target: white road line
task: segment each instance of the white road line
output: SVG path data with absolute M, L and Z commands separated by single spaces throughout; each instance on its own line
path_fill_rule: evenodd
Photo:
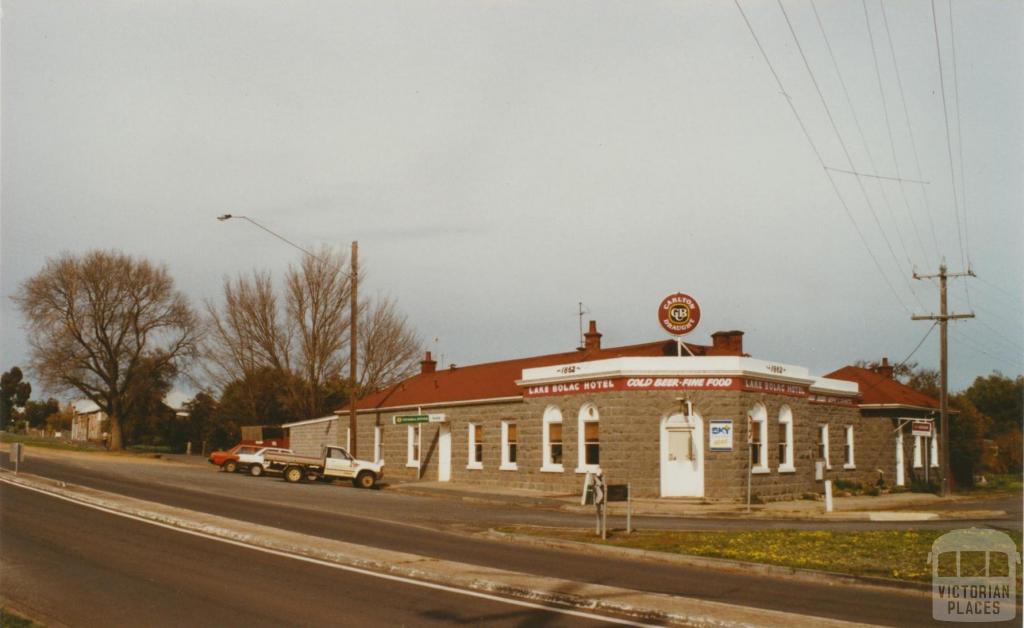
M 0 482 L 85 507 L 170 530 L 273 555 L 376 578 L 473 597 L 484 599 L 506 604 L 541 610 L 619 625 L 645 627 L 653 625 L 612 617 L 507 598 L 485 593 L 378 572 L 252 545 L 197 531 L 189 530 L 101 506 L 14 482 L 0 476 Z

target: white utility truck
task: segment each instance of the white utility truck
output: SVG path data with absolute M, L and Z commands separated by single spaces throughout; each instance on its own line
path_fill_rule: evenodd
M 315 480 L 319 479 L 350 478 L 355 486 L 361 488 L 372 488 L 383 475 L 383 461 L 372 462 L 355 459 L 344 448 L 336 446 L 326 446 L 319 457 L 302 456 L 293 454 L 267 453 L 264 457 L 264 465 L 267 470 L 281 471 L 286 482 L 296 483 L 306 479 Z
M 260 448 L 253 452 L 247 451 L 244 448 L 238 452 L 237 468 L 255 477 L 262 475 L 266 469 L 265 455 L 270 454 L 293 454 L 291 449 L 272 447 Z

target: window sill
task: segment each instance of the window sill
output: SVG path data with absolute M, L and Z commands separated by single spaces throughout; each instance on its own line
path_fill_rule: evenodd
M 407 462 L 405 466 L 408 468 L 417 468 L 417 470 L 420 466 L 419 462 Z
M 550 465 L 545 465 L 540 468 L 540 472 L 549 473 L 564 473 L 564 466 L 560 464 L 554 464 Z
M 796 471 L 795 467 L 791 465 L 780 465 L 778 469 L 778 473 L 795 473 Z
M 482 463 L 469 463 L 466 465 L 466 469 L 471 470 L 481 470 L 484 468 L 483 467 Z
M 506 463 L 508 464 L 503 464 L 499 466 L 499 470 L 504 471 L 518 471 L 517 463 Z
M 849 463 L 843 465 L 843 469 L 846 470 L 855 470 L 856 468 L 855 464 Z
M 600 465 L 583 465 L 585 466 L 580 466 L 575 469 L 575 473 L 579 474 L 592 473 L 597 473 L 601 471 Z
M 751 474 L 755 475 L 766 474 L 770 473 L 770 469 L 767 467 L 758 466 L 751 469 Z

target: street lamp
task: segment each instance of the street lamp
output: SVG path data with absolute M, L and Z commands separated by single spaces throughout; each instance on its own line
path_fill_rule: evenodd
M 358 285 L 358 241 L 353 241 L 351 245 L 351 269 L 349 277 L 351 281 L 350 352 L 350 419 L 349 423 L 350 443 L 350 453 L 353 457 L 357 457 L 357 420 L 356 397 L 356 384 L 358 341 L 357 331 L 358 309 L 357 289 Z M 254 220 L 244 215 L 234 215 L 225 213 L 217 217 L 217 221 L 226 221 L 232 219 L 243 219 L 307 255 L 321 261 L 325 261 L 314 254 Z

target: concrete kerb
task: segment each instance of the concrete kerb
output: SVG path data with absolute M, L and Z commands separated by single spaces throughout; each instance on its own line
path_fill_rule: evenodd
M 186 510 L 23 474 L 17 475 L 3 469 L 0 473 L 0 481 L 55 495 L 64 499 L 180 529 L 193 533 L 285 554 L 309 558 L 352 568 L 460 589 L 587 611 L 605 612 L 642 621 L 699 626 L 771 626 L 788 627 L 808 621 L 809 617 L 796 614 L 565 580 L 502 570 L 352 544 Z M 836 627 L 862 625 L 827 618 L 813 617 L 815 625 Z
M 930 595 L 931 587 L 930 583 L 908 581 L 868 576 L 856 576 L 847 574 L 758 563 L 737 560 L 653 551 L 552 538 L 503 532 L 492 529 L 477 534 L 481 537 L 549 548 L 588 553 L 601 553 L 620 558 L 676 564 L 747 573 L 755 573 L 776 577 L 783 577 L 799 581 L 840 585 L 890 589 L 895 588 Z

